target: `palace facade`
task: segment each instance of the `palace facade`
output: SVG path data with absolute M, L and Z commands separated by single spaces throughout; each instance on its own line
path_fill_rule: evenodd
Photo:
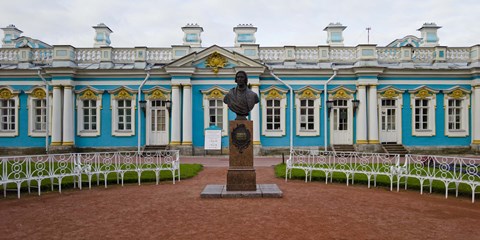
M 399 144 L 410 150 L 440 150 L 445 149 L 480 150 L 480 45 L 465 47 L 449 47 L 440 45 L 437 30 L 441 27 L 429 22 L 419 28 L 421 37 L 410 35 L 396 40 L 384 47 L 373 44 L 360 44 L 356 46 L 344 46 L 343 32 L 347 27 L 337 23 L 330 23 L 325 29 L 327 40 L 325 45 L 268 47 L 257 44 L 255 36 L 257 28 L 251 25 L 239 25 L 233 28 L 235 36 L 232 47 L 202 46 L 201 35 L 203 28 L 193 23 L 182 27 L 184 33 L 183 44 L 162 48 L 139 47 L 129 48 L 112 48 L 110 39 L 111 29 L 104 24 L 94 25 L 95 34 L 93 48 L 78 48 L 66 45 L 50 45 L 39 40 L 21 36 L 22 32 L 13 25 L 5 26 L 0 53 L 0 148 L 4 151 L 54 150 L 109 149 L 166 146 L 179 149 L 185 154 L 204 154 L 205 130 L 215 126 L 222 130 L 222 148 L 228 148 L 228 123 L 236 117 L 223 102 L 224 95 L 235 85 L 234 78 L 237 71 L 247 71 L 250 87 L 261 99 L 248 117 L 254 122 L 253 140 L 257 154 L 264 154 L 277 149 L 287 149 L 291 146 L 323 149 L 327 147 L 352 146 L 355 151 L 387 151 L 385 145 Z

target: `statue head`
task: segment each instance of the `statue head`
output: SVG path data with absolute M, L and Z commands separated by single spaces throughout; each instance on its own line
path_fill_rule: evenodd
M 248 83 L 248 77 L 245 71 L 239 71 L 236 73 L 235 80 L 236 84 L 237 82 L 238 87 L 242 88 L 246 88 Z

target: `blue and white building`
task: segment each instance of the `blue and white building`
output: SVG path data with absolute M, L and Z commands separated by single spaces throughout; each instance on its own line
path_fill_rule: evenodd
M 202 27 L 190 23 L 183 28 L 183 44 L 157 48 L 144 47 L 116 48 L 110 46 L 112 30 L 104 24 L 94 25 L 95 34 L 93 48 L 78 48 L 67 45 L 50 45 L 38 40 L 22 36 L 22 32 L 11 24 L 5 28 L 0 51 L 0 150 L 11 151 L 36 149 L 65 150 L 99 148 L 113 149 L 152 146 L 166 146 L 179 149 L 186 154 L 203 150 L 206 129 L 213 125 L 222 129 L 222 146 L 228 148 L 228 121 L 236 117 L 221 100 L 228 90 L 236 85 L 234 81 L 235 72 L 242 70 L 247 72 L 251 89 L 260 95 L 260 102 L 251 113 L 250 118 L 254 123 L 254 144 L 258 155 L 276 149 L 288 149 L 291 143 L 295 146 L 322 149 L 326 146 L 339 145 L 353 145 L 357 151 L 382 151 L 382 144 L 391 143 L 401 144 L 410 150 L 423 149 L 435 150 L 448 149 L 480 150 L 480 45 L 461 47 L 441 46 L 437 32 L 440 26 L 428 22 L 418 29 L 420 37 L 410 35 L 394 41 L 388 45 L 362 44 L 355 46 L 344 46 L 343 31 L 347 28 L 339 23 L 333 23 L 325 27 L 327 43 L 316 46 L 292 46 L 271 47 L 258 44 L 255 37 L 257 28 L 251 25 L 239 25 L 233 28 L 235 35 L 233 46 L 202 46 Z

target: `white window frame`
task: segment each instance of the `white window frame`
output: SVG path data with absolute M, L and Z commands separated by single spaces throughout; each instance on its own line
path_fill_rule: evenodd
M 18 136 L 19 127 L 18 122 L 19 116 L 19 112 L 18 110 L 20 106 L 19 102 L 19 98 L 18 96 L 20 92 L 21 91 L 16 91 L 11 88 L 7 86 L 5 87 L 0 87 L 0 100 L 14 100 L 14 108 L 15 120 L 14 118 L 15 129 L 7 131 L 1 130 L 0 128 L 0 137 L 14 137 Z
M 28 132 L 29 136 L 34 137 L 45 137 L 46 129 L 42 131 L 35 130 L 35 126 L 36 122 L 35 115 L 36 107 L 34 103 L 35 100 L 45 100 L 45 105 L 46 103 L 46 92 L 44 87 L 39 87 L 37 86 L 26 92 L 28 95 L 27 107 L 28 109 Z M 50 110 L 45 112 L 49 112 L 50 114 L 50 118 L 49 118 L 51 121 L 52 112 L 52 107 L 50 103 Z M 51 103 L 53 99 L 51 93 L 49 97 L 49 102 Z M 49 123 L 46 124 L 50 124 L 49 129 L 51 129 L 51 122 Z M 51 135 L 51 131 L 50 130 L 49 135 Z
M 295 91 L 296 123 L 296 134 L 299 136 L 320 136 L 320 110 L 321 106 L 320 95 L 322 91 L 314 89 L 310 87 L 306 87 Z M 302 109 L 301 102 L 302 100 L 314 100 L 313 110 L 314 109 L 313 117 L 314 115 L 314 128 L 311 130 L 301 130 L 301 107 Z
M 102 99 L 102 95 L 103 91 L 99 90 L 89 87 L 83 89 L 76 92 L 77 97 L 76 101 L 77 111 L 77 135 L 84 137 L 95 137 L 101 135 L 101 121 Z M 97 126 L 96 130 L 89 130 L 84 129 L 84 100 L 96 101 L 96 115 L 97 117 L 96 122 L 96 126 Z
M 469 120 L 470 98 L 470 91 L 464 89 L 459 87 L 455 87 L 449 90 L 444 91 L 444 98 L 445 120 L 445 135 L 449 137 L 465 137 L 469 135 Z M 460 115 L 461 118 L 460 123 L 461 129 L 449 129 L 449 111 L 450 107 L 449 104 L 449 100 L 461 100 L 461 104 L 460 106 L 461 110 Z
M 135 136 L 135 131 L 136 123 L 135 125 L 136 117 L 136 102 L 137 92 L 127 87 L 121 87 L 116 89 L 108 92 L 111 94 L 111 98 L 112 120 L 111 118 L 112 126 L 112 136 Z M 131 126 L 132 126 L 130 130 L 118 130 L 118 101 L 120 100 L 132 100 L 130 108 L 132 115 L 131 122 Z
M 280 137 L 286 135 L 286 106 L 287 108 L 286 99 L 286 95 L 287 91 L 274 86 L 273 86 L 261 91 L 261 98 L 262 120 L 262 135 L 270 137 Z M 267 100 L 271 99 L 280 100 L 280 130 L 267 130 Z
M 204 96 L 203 97 L 204 119 L 204 129 L 205 129 L 209 128 L 210 116 L 209 112 L 210 108 L 210 100 L 219 100 L 221 101 L 223 105 L 222 112 L 223 116 L 222 117 L 223 124 L 222 131 L 222 136 L 228 136 L 228 105 L 222 102 L 224 97 L 228 92 L 228 91 L 218 87 L 214 87 L 207 90 L 201 91 Z
M 424 86 L 422 86 L 410 92 L 411 107 L 412 123 L 412 136 L 436 136 L 436 95 L 439 92 Z M 428 100 L 428 117 L 427 121 L 428 129 L 423 130 L 417 130 L 415 127 L 416 122 L 415 121 L 415 111 L 417 107 L 415 100 Z

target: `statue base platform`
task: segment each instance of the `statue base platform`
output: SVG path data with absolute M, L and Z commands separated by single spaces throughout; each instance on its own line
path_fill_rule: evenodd
M 252 191 L 226 191 L 226 185 L 218 185 L 210 184 L 205 187 L 201 193 L 201 198 L 283 198 L 283 193 L 276 184 L 256 184 L 256 190 Z

